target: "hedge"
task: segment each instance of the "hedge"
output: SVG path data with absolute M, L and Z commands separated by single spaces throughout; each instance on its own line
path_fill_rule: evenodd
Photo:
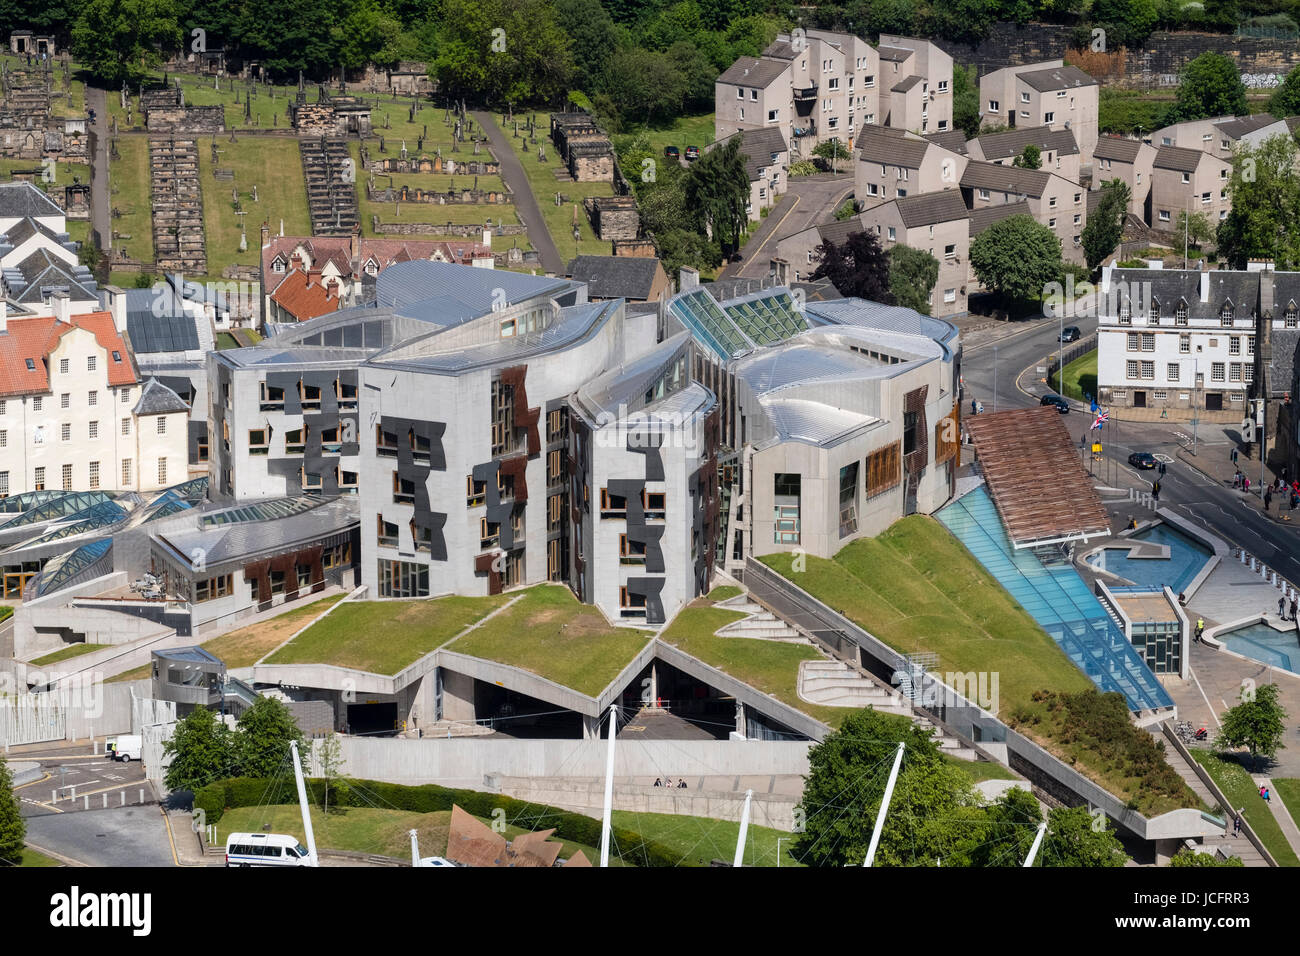
M 0 605 L 0 623 L 12 616 L 14 610 L 12 606 L 4 605 Z
M 519 824 L 522 820 L 533 830 L 554 828 L 556 836 L 563 840 L 595 847 L 600 846 L 601 822 L 588 816 L 501 795 L 471 790 L 447 788 L 432 784 L 413 786 L 366 780 L 338 779 L 330 799 L 335 806 L 370 806 L 421 813 L 450 811 L 455 804 L 475 817 L 490 818 L 497 808 L 505 810 L 507 822 Z M 218 824 L 225 810 L 238 807 L 297 803 L 296 788 L 292 779 L 228 778 L 207 785 L 194 793 L 194 806 L 204 811 L 207 824 Z M 678 856 L 663 845 L 646 840 L 638 832 L 614 826 L 611 834 L 613 845 L 624 848 L 624 857 L 639 866 L 656 867 L 675 867 L 680 862 Z M 325 781 L 317 778 L 305 780 L 309 798 L 319 805 L 324 802 Z M 358 787 L 368 792 L 366 801 L 359 798 Z

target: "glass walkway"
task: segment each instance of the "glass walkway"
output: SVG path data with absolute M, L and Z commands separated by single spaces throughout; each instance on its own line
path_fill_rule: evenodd
M 1047 567 L 1030 550 L 1014 550 L 986 488 L 982 486 L 941 510 L 936 516 L 1017 601 L 1050 634 L 1070 659 L 1104 692 L 1120 692 L 1132 711 L 1172 706 L 1172 700 L 1078 574 L 1067 564 Z

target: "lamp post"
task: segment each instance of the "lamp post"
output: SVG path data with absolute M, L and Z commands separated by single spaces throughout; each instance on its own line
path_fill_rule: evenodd
M 995 363 L 993 383 L 993 411 L 997 412 L 997 389 L 998 367 L 998 347 L 995 343 L 994 349 L 995 359 Z

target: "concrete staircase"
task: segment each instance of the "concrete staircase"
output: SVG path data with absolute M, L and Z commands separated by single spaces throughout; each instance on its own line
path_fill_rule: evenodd
M 842 661 L 834 660 L 805 660 L 800 663 L 797 687 L 799 697 L 809 703 L 825 706 L 862 708 L 870 707 L 893 714 L 910 714 L 910 708 L 901 696 L 871 680 Z
M 748 600 L 748 595 L 743 595 L 720 602 L 715 606 L 728 610 L 748 614 L 746 618 L 720 628 L 716 633 L 719 637 L 737 637 L 767 640 L 790 643 L 810 644 L 811 642 L 793 627 L 764 608 Z

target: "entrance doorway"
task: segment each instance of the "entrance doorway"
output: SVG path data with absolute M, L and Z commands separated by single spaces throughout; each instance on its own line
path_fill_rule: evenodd
M 1205 407 L 1207 411 L 1222 411 L 1223 407 L 1223 393 L 1207 393 L 1205 397 Z
M 1134 393 L 1134 398 L 1133 403 L 1135 408 L 1143 408 L 1147 407 L 1147 392 L 1143 390 L 1136 390 Z

